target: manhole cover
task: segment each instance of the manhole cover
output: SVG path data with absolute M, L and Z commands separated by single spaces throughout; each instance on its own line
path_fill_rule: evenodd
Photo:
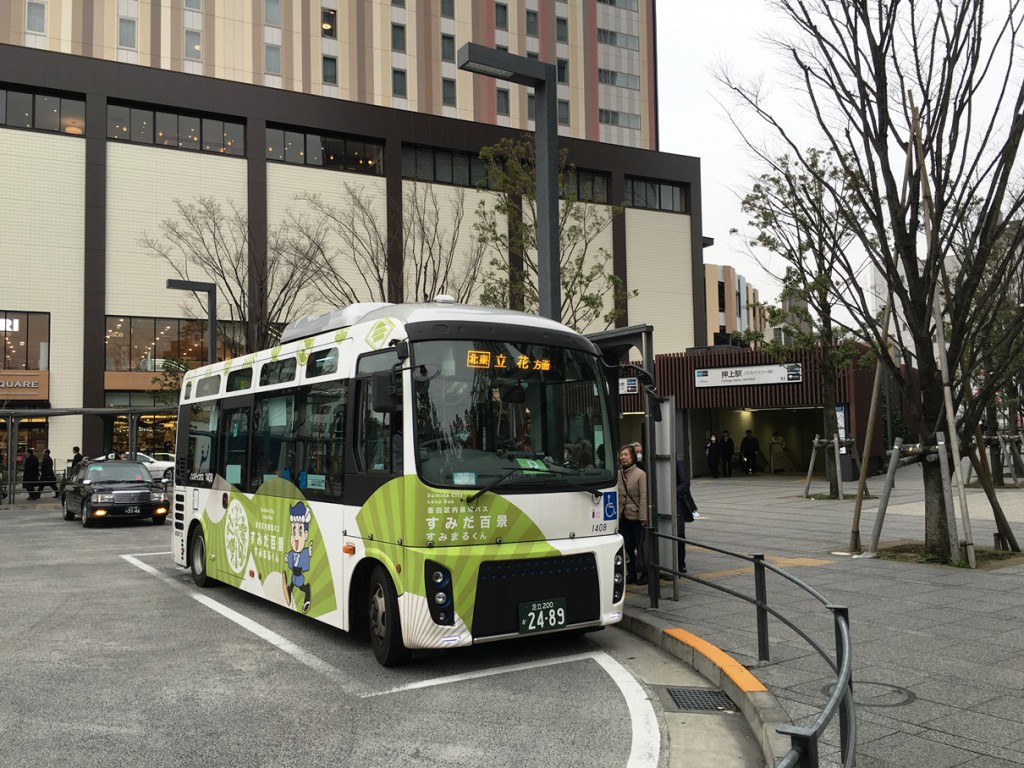
M 729 697 L 720 690 L 700 688 L 680 687 L 665 687 L 668 693 L 679 708 L 683 710 L 696 711 L 735 711 L 735 706 Z

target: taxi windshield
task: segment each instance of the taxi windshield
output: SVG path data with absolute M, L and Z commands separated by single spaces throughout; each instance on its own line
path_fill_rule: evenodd
M 563 489 L 567 487 L 596 488 L 614 483 L 615 464 L 611 452 L 607 386 L 599 358 L 585 351 L 543 344 L 511 341 L 447 340 L 417 342 L 412 349 L 415 363 L 432 363 L 440 367 L 440 375 L 414 384 L 417 460 L 420 477 L 432 486 L 481 488 L 500 478 L 504 491 Z

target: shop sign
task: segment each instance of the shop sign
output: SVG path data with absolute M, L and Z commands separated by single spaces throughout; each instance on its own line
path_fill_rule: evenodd
M 45 400 L 49 399 L 48 384 L 48 371 L 0 371 L 0 402 L 10 400 Z
M 750 366 L 696 369 L 695 374 L 695 386 L 698 388 L 789 383 L 800 383 L 802 379 L 802 363 L 789 363 L 780 365 Z

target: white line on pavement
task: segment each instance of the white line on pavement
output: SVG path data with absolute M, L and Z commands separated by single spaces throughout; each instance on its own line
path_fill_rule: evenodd
M 150 556 L 165 555 L 169 555 L 174 554 L 170 551 L 162 551 L 160 552 L 132 553 L 131 555 L 123 556 L 121 557 L 141 557 Z
M 454 683 L 496 675 L 530 670 L 560 664 L 592 659 L 600 665 L 618 687 L 625 700 L 630 713 L 632 732 L 631 750 L 626 768 L 648 768 L 658 765 L 660 753 L 660 730 L 653 707 L 643 688 L 628 670 L 603 651 L 592 652 L 506 666 L 498 668 L 426 680 L 382 691 L 361 694 L 362 698 L 367 698 Z
M 214 600 L 205 595 L 193 592 L 167 575 L 131 555 L 120 555 L 128 562 L 163 581 L 172 587 L 183 592 L 198 602 L 237 624 L 262 639 L 290 655 L 303 664 L 317 671 L 337 675 L 338 671 L 331 665 L 313 654 L 306 651 L 273 631 Z

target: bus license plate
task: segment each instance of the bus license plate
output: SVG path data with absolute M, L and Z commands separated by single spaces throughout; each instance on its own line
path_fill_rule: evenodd
M 566 626 L 566 602 L 564 598 L 550 599 L 519 603 L 519 632 L 523 634 L 560 628 Z
M 130 506 L 126 509 L 127 514 L 139 514 L 141 510 L 139 506 Z

